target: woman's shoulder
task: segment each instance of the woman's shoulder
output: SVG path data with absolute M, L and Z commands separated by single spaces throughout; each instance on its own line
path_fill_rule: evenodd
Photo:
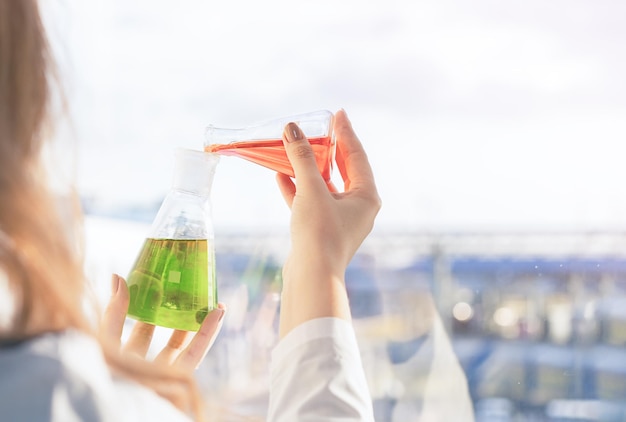
M 70 420 L 111 421 L 142 419 L 157 411 L 172 415 L 180 420 L 187 420 L 171 404 L 140 385 L 113 377 L 105 361 L 99 344 L 94 338 L 75 331 L 66 331 L 57 333 L 49 333 L 20 342 L 0 344 L 0 392 L 0 407 L 9 420 L 39 420 L 62 421 Z
M 102 404 L 101 394 L 107 391 L 107 384 L 111 382 L 96 342 L 86 336 L 72 332 L 49 333 L 17 342 L 4 342 L 0 348 L 0 371 L 3 375 L 0 379 L 0 407 L 11 416 L 8 420 L 58 420 L 62 417 L 73 417 L 79 420 L 106 420 L 108 411 Z

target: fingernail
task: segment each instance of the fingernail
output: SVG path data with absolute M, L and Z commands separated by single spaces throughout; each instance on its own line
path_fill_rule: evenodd
M 120 278 L 119 277 L 117 274 L 113 274 L 112 276 L 111 283 L 111 292 L 112 296 L 116 295 L 119 289 Z
M 225 312 L 227 312 L 223 309 L 221 309 L 221 311 L 220 315 L 218 319 L 218 322 L 221 322 L 225 315 Z
M 287 142 L 292 142 L 301 140 L 304 138 L 304 134 L 296 123 L 291 122 L 287 124 L 287 125 L 284 132 L 285 132 Z

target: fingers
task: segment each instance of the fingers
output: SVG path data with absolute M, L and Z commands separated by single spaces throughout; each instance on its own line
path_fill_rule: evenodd
M 113 273 L 111 282 L 112 294 L 109 302 L 105 309 L 100 326 L 100 334 L 119 348 L 120 340 L 129 303 L 129 293 L 125 281 L 117 275 Z
M 312 147 L 302 131 L 296 123 L 288 123 L 285 128 L 283 134 L 283 141 L 288 158 L 294 170 L 295 177 L 299 185 L 308 185 L 308 189 L 313 188 L 324 188 L 325 184 L 319 172 Z
M 224 305 L 220 303 L 217 308 L 212 311 L 207 315 L 198 331 L 194 336 L 187 347 L 180 353 L 174 362 L 175 365 L 180 367 L 185 370 L 192 371 L 196 368 L 204 358 L 206 354 L 213 344 L 221 328 L 225 311 Z
M 186 331 L 178 330 L 174 330 L 167 344 L 159 354 L 155 357 L 155 362 L 170 365 L 187 345 L 190 332 Z
M 337 142 L 336 163 L 345 184 L 345 191 L 358 187 L 375 189 L 374 179 L 371 167 L 364 149 L 353 129 L 351 124 L 344 110 L 339 110 L 335 116 L 335 126 L 334 126 Z
M 192 371 L 199 365 L 214 342 L 221 328 L 225 309 L 224 305 L 220 303 L 217 308 L 212 311 L 206 316 L 197 333 L 179 330 L 174 330 L 167 344 L 154 360 L 157 363 L 168 365 L 176 365 L 187 371 Z M 128 341 L 122 350 L 127 353 L 131 353 L 145 358 L 149 348 L 156 326 L 138 321 L 133 328 Z
M 282 173 L 277 173 L 276 178 L 279 188 L 283 197 L 290 209 L 292 204 L 295 196 L 296 189 L 294 184 L 290 177 Z
M 145 357 L 149 348 L 154 332 L 155 327 L 156 326 L 139 321 L 137 321 L 134 326 L 127 342 L 123 348 L 124 352 L 135 354 L 141 357 Z

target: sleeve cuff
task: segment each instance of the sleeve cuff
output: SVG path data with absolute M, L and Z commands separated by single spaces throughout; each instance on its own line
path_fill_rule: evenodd
M 272 362 L 280 362 L 295 349 L 307 342 L 318 339 L 325 338 L 333 338 L 338 342 L 346 344 L 345 350 L 353 351 L 358 349 L 358 344 L 351 322 L 337 317 L 326 317 L 309 320 L 299 325 L 287 334 L 277 345 L 272 352 Z

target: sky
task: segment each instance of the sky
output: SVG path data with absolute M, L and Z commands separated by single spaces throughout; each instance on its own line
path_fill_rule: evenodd
M 622 23 L 626 10 L 624 2 L 556 1 L 435 0 L 419 1 L 217 1 L 185 0 L 174 4 L 164 0 L 65 0 L 46 11 L 71 111 L 72 131 L 61 130 L 61 137 L 72 134 L 78 152 L 66 154 L 59 162 L 75 170 L 74 178 L 81 194 L 105 209 L 160 203 L 171 181 L 174 150 L 178 147 L 202 149 L 205 126 L 242 127 L 273 118 L 321 109 L 345 109 L 369 156 L 383 203 L 375 230 L 447 230 L 626 229 L 626 168 L 624 160 L 626 133 L 626 28 Z M 289 215 L 270 171 L 237 158 L 223 157 L 217 168 L 212 194 L 214 224 L 218 230 L 265 230 L 287 228 Z

